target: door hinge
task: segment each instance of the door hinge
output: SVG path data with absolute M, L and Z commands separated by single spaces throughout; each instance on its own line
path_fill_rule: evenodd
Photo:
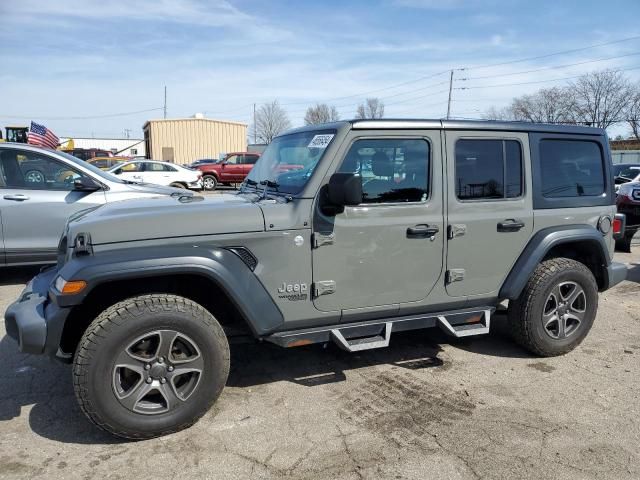
M 447 231 L 448 229 L 447 235 L 448 239 L 452 239 L 456 237 L 462 236 L 466 234 L 466 228 L 467 228 L 465 224 L 451 224 L 452 225 L 449 225 Z
M 312 242 L 313 248 L 317 248 L 324 245 L 329 245 L 334 243 L 335 236 L 333 232 L 326 234 L 321 233 L 317 232 L 314 232 L 312 238 L 313 238 Z
M 313 283 L 313 293 L 314 297 L 318 297 L 324 295 L 335 293 L 336 289 L 336 282 L 332 280 L 326 281 L 319 281 Z
M 446 283 L 448 284 L 464 280 L 465 274 L 465 269 L 451 269 L 446 272 Z

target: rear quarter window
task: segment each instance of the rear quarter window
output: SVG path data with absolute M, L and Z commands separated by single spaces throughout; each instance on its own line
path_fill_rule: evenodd
M 611 159 L 609 153 L 607 136 L 600 129 L 594 129 L 594 134 L 554 133 L 530 132 L 529 137 L 533 178 L 533 209 L 571 208 L 599 206 L 610 206 L 615 204 L 615 195 Z
M 542 176 L 542 196 L 548 198 L 595 196 L 602 195 L 605 191 L 605 183 L 603 154 L 599 144 L 592 141 L 545 139 L 540 142 L 540 164 Z

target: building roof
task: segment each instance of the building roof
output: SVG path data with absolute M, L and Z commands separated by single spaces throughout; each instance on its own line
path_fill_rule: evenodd
M 242 126 L 248 126 L 248 124 L 229 120 L 222 120 L 207 118 L 197 118 L 190 117 L 186 118 L 181 118 L 159 119 L 154 119 L 146 121 L 143 125 L 143 131 L 149 123 L 168 123 L 182 121 L 197 122 L 201 122 L 222 123 L 235 125 Z

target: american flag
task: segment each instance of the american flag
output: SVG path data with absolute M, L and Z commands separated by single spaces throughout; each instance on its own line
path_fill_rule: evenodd
M 43 125 L 36 123 L 32 121 L 28 135 L 28 144 L 54 149 L 58 146 L 59 139 L 56 135 Z

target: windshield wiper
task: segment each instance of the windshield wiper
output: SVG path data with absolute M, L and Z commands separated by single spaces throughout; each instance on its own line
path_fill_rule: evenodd
M 258 182 L 254 180 L 248 178 L 247 177 L 241 186 L 239 193 L 244 193 L 245 187 L 247 186 L 251 186 L 255 188 L 257 192 L 257 188 Z
M 263 191 L 263 193 L 261 199 L 265 199 L 266 197 L 268 192 L 268 188 L 273 188 L 277 193 L 279 185 L 277 182 L 269 180 L 264 180 L 259 183 L 264 186 Z

